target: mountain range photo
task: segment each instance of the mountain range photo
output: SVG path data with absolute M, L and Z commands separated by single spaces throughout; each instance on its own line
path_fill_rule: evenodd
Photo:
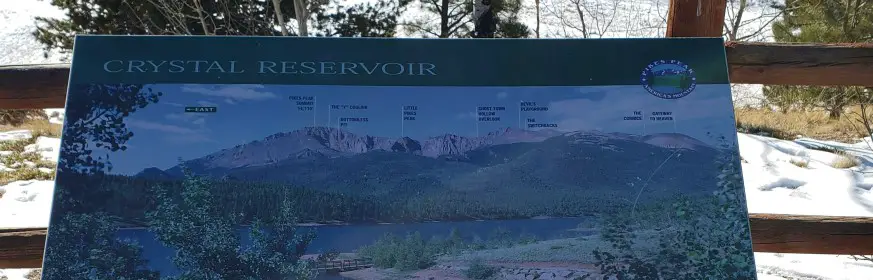
M 444 196 L 448 193 L 463 194 L 470 198 L 497 196 L 505 199 L 522 197 L 533 201 L 538 196 L 585 194 L 590 196 L 607 194 L 629 200 L 643 192 L 643 200 L 667 195 L 705 193 L 714 190 L 717 170 L 713 163 L 718 153 L 717 149 L 687 135 L 667 133 L 642 136 L 629 134 L 586 131 L 566 133 L 550 130 L 527 130 L 504 128 L 476 138 L 445 134 L 424 139 L 392 138 L 355 134 L 342 129 L 323 127 L 308 127 L 295 131 L 275 134 L 262 139 L 215 152 L 204 157 L 183 161 L 183 165 L 195 174 L 222 180 L 279 183 L 333 193 L 377 197 L 401 197 Z M 184 177 L 182 165 L 167 169 L 147 168 L 134 177 L 151 180 L 180 180 Z
M 160 202 L 155 189 L 179 196 L 192 175 L 209 181 L 207 188 L 222 211 L 242 224 L 271 219 L 284 203 L 290 203 L 302 223 L 327 224 L 355 224 L 524 219 L 539 217 L 578 217 L 622 212 L 638 205 L 668 203 L 678 196 L 710 195 L 716 190 L 720 168 L 716 162 L 723 152 L 709 133 L 719 134 L 722 126 L 732 128 L 720 111 L 698 109 L 730 100 L 718 96 L 719 86 L 698 86 L 699 94 L 676 101 L 655 98 L 639 86 L 526 88 L 522 87 L 479 88 L 451 87 L 361 87 L 229 85 L 153 85 L 154 89 L 165 93 L 161 100 L 124 120 L 135 136 L 127 143 L 129 150 L 111 153 L 113 174 L 104 181 L 111 194 L 106 209 L 129 225 L 141 225 Z M 220 106 L 216 113 L 180 113 L 187 105 Z

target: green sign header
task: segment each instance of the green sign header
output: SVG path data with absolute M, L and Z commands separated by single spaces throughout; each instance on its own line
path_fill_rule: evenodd
M 265 37 L 84 35 L 76 37 L 72 83 L 202 83 L 255 84 L 441 86 L 584 86 L 641 84 L 641 73 L 658 61 L 682 63 L 694 72 L 697 84 L 729 84 L 725 59 L 712 58 L 725 56 L 722 38 L 629 39 L 413 39 Z

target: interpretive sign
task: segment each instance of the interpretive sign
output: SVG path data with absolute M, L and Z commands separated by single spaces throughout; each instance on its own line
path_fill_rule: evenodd
M 534 40 L 528 39 L 382 39 L 142 36 L 77 36 L 75 43 L 55 195 L 42 279 L 634 279 L 756 279 L 723 42 L 717 38 L 685 39 Z

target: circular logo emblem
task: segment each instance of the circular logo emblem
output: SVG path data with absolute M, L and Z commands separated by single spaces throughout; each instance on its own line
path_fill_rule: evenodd
M 696 79 L 693 70 L 689 68 L 686 64 L 676 60 L 658 60 L 651 63 L 642 71 L 640 79 L 642 85 L 649 93 L 657 97 L 665 99 L 677 99 L 688 95 L 696 88 Z

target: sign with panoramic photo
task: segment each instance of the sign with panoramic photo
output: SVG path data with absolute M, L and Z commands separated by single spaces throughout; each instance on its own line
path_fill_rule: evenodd
M 725 56 L 721 39 L 499 40 L 449 39 L 352 39 L 318 38 L 78 36 L 75 43 L 56 189 L 45 255 L 43 279 L 699 279 L 755 279 L 755 272 Z

